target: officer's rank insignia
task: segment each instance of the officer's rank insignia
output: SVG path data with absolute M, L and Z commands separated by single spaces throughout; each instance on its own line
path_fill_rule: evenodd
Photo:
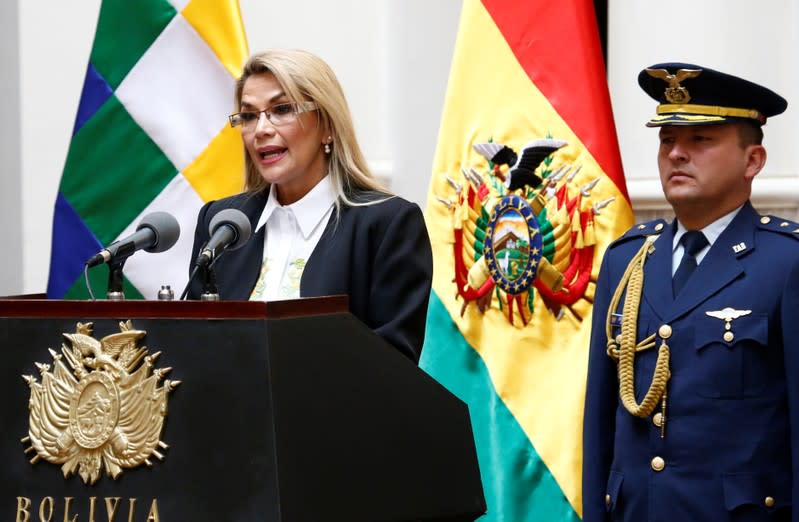
M 25 453 L 36 452 L 30 463 L 35 464 L 41 459 L 60 465 L 65 479 L 77 471 L 85 483 L 92 484 L 98 480 L 102 466 L 113 479 L 119 478 L 123 468 L 134 468 L 144 464 L 151 466 L 151 455 L 163 460 L 162 451 L 168 447 L 160 439 L 167 408 L 167 395 L 181 382 L 166 380 L 158 387 L 159 382 L 172 368 L 152 369 L 161 351 L 149 355 L 146 347 L 136 346 L 147 332 L 133 329 L 131 321 L 119 323 L 120 331 L 97 340 L 92 335 L 92 323 L 78 323 L 75 333 L 65 333 L 60 354 L 50 348 L 53 361 L 53 371 L 49 364 L 35 363 L 41 375 L 41 383 L 33 375 L 23 375 L 31 390 L 29 405 L 29 434 L 21 442 L 30 444 Z
M 597 176 L 575 187 L 580 167 L 568 164 L 554 165 L 553 153 L 568 144 L 564 141 L 547 138 L 529 142 L 518 154 L 508 146 L 492 142 L 475 144 L 473 148 L 488 161 L 486 171 L 480 172 L 472 166 L 461 168 L 460 177 L 445 176 L 455 195 L 437 195 L 437 200 L 447 206 L 453 217 L 455 281 L 458 297 L 463 299 L 461 316 L 473 301 L 482 314 L 489 309 L 496 298 L 496 304 L 512 325 L 526 326 L 533 312 L 536 293 L 558 320 L 568 308 L 578 322 L 589 308 L 577 306 L 578 301 L 593 299 L 593 292 L 585 293 L 591 282 L 595 242 L 593 217 L 613 201 L 612 197 L 599 202 L 591 202 L 590 192 L 601 179 Z
M 734 339 L 734 333 L 731 329 L 733 320 L 750 314 L 752 310 L 737 310 L 730 307 L 725 307 L 724 309 L 717 311 L 706 311 L 706 315 L 725 321 L 724 327 L 725 329 L 723 336 L 724 341 L 731 343 Z

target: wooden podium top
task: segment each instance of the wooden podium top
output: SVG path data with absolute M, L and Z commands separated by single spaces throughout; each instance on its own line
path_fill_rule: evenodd
M 0 317 L 108 317 L 112 318 L 119 317 L 134 318 L 138 317 L 159 318 L 210 318 L 233 319 L 281 318 L 342 313 L 348 312 L 348 298 L 345 294 L 336 296 L 315 297 L 292 300 L 266 302 L 248 301 L 167 301 L 141 300 L 111 301 L 104 300 L 88 301 L 52 300 L 19 296 L 0 298 Z

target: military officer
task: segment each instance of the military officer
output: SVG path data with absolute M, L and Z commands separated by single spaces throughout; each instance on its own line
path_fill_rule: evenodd
M 788 102 L 771 90 L 737 77 L 694 64 L 662 63 L 643 70 L 637 78 L 642 89 L 659 103 L 656 114 L 646 126 L 659 128 L 658 164 L 663 191 L 677 218 L 671 224 L 660 220 L 636 226 L 607 248 L 600 271 L 594 307 L 584 423 L 583 504 L 585 522 L 613 521 L 640 522 L 799 521 L 799 482 L 799 236 L 799 224 L 757 212 L 749 201 L 752 181 L 766 163 L 761 130 L 767 118 L 784 112 Z

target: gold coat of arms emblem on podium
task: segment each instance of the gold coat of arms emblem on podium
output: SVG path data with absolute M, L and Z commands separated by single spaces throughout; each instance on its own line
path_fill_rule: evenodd
M 74 333 L 65 333 L 60 353 L 50 349 L 53 360 L 52 371 L 50 364 L 36 363 L 41 376 L 41 383 L 32 375 L 23 375 L 31 390 L 29 406 L 29 434 L 21 440 L 28 445 L 26 453 L 35 452 L 32 465 L 42 459 L 60 466 L 65 479 L 77 471 L 85 483 L 92 484 L 97 481 L 103 468 L 114 479 L 119 478 L 123 468 L 135 468 L 143 464 L 152 467 L 152 456 L 164 460 L 161 452 L 169 447 L 160 440 L 167 409 L 167 396 L 181 381 L 167 380 L 159 387 L 159 383 L 172 368 L 153 369 L 160 352 L 149 354 L 147 348 L 137 345 L 147 332 L 134 329 L 131 321 L 119 323 L 120 331 L 97 340 L 93 336 L 93 323 L 78 323 Z

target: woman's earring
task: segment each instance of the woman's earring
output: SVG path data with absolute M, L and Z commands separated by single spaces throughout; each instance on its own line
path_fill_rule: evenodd
M 330 142 L 332 142 L 332 136 L 329 136 L 327 141 L 324 146 L 324 153 L 326 154 L 330 154 L 331 150 Z

